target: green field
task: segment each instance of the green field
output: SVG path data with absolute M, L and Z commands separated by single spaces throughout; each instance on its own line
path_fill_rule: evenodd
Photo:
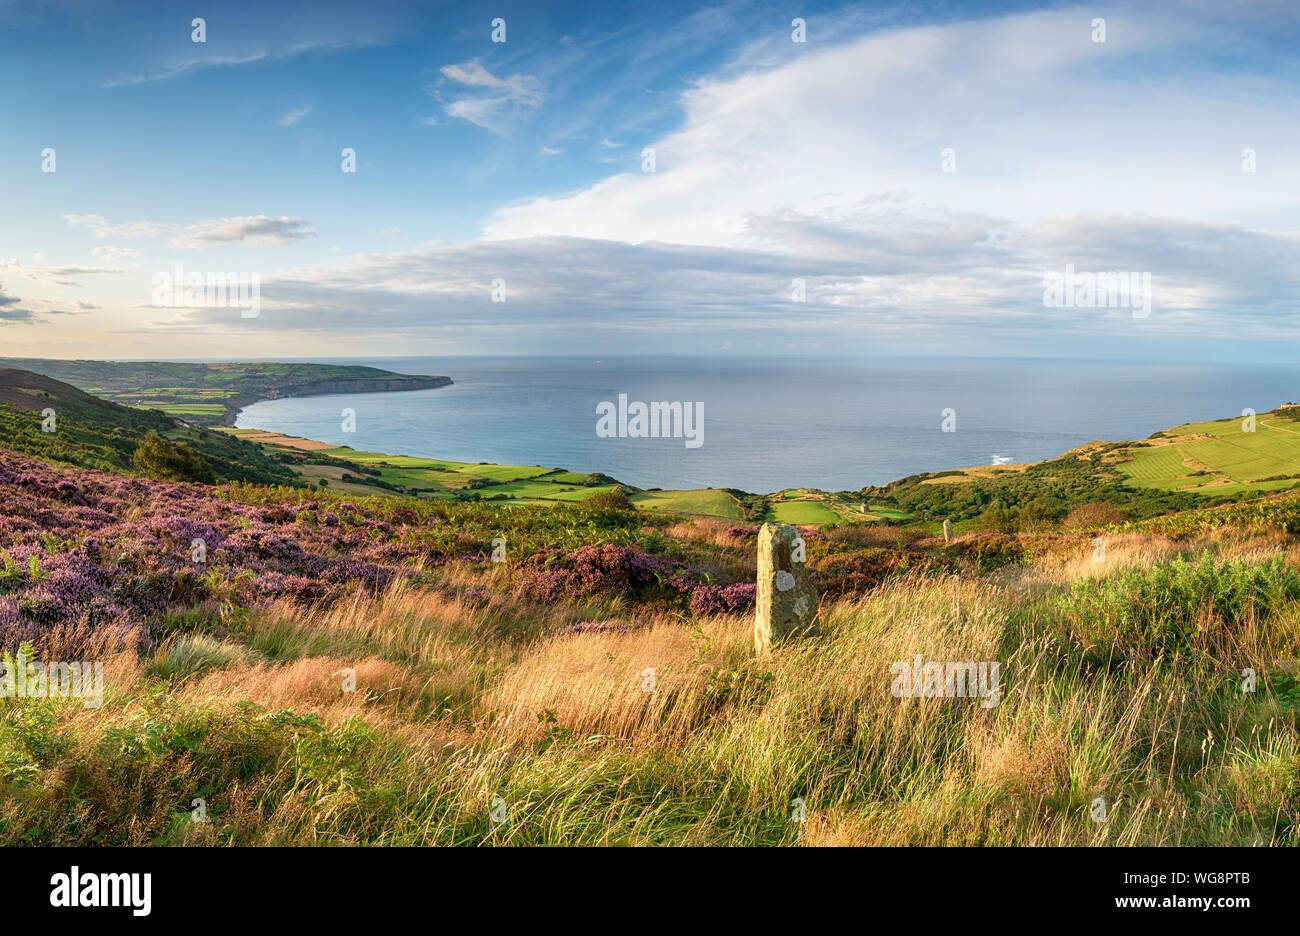
M 1190 424 L 1174 428 L 1163 434 L 1169 441 L 1147 447 L 1135 446 L 1126 452 L 1132 459 L 1118 463 L 1117 468 L 1137 486 L 1165 490 L 1221 495 L 1248 490 L 1274 490 L 1288 487 L 1300 480 L 1300 462 L 1300 425 L 1288 418 L 1266 413 L 1257 417 L 1254 432 L 1243 431 L 1243 420 L 1239 418 Z
M 815 500 L 798 500 L 796 501 L 783 501 L 774 503 L 771 511 L 772 519 L 782 523 L 812 525 L 842 522 L 843 518 L 823 502 Z
M 665 512 L 716 517 L 737 520 L 741 518 L 740 510 L 734 498 L 726 492 L 719 490 L 700 489 L 684 491 L 655 491 L 636 494 L 630 498 L 638 508 Z
M 141 405 L 145 408 L 157 408 L 170 415 L 205 416 L 213 416 L 220 417 L 225 411 L 225 407 L 220 404 L 204 404 L 200 403 L 182 404 L 159 404 L 152 406 L 146 403 Z
M 619 486 L 615 484 L 595 484 L 595 476 L 532 465 L 496 465 L 362 451 L 343 446 L 331 446 L 254 429 L 229 429 L 217 430 L 256 443 L 283 460 L 288 458 L 295 472 L 303 479 L 343 493 L 401 495 L 439 499 L 483 499 L 506 505 L 539 504 L 581 501 Z

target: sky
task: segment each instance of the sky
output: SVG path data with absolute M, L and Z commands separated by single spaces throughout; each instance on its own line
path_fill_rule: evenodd
M 1089 357 L 1133 361 L 1292 361 L 1300 348 L 1300 7 L 1290 0 L 1099 3 L 557 3 L 211 2 L 195 4 L 0 0 L 0 356 L 237 359 L 495 354 Z M 167 294 L 178 267 L 184 275 L 234 274 L 257 286 L 256 315 L 212 295 Z M 1072 301 L 1048 299 L 1048 285 L 1067 274 L 1133 273 L 1134 294 L 1115 306 L 1070 289 Z

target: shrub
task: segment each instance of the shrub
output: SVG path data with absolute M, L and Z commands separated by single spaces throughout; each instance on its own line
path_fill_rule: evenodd
M 184 442 L 172 443 L 150 430 L 135 452 L 134 461 L 147 477 L 157 480 L 209 484 L 215 483 L 215 477 L 210 467 Z
M 850 552 L 817 557 L 811 567 L 822 577 L 819 586 L 827 593 L 843 593 L 868 590 L 877 587 L 890 577 L 914 571 L 925 573 L 942 571 L 951 565 L 947 560 L 914 552 L 874 547 Z
M 1124 523 L 1128 518 L 1128 514 L 1113 504 L 1101 502 L 1084 504 L 1070 510 L 1062 524 L 1064 528 L 1074 530 L 1089 530 Z
M 628 497 L 625 488 L 620 487 L 597 493 L 585 501 L 586 506 L 602 510 L 635 510 L 635 507 Z
M 1269 619 L 1285 602 L 1300 598 L 1300 573 L 1286 566 L 1280 556 L 1255 565 L 1236 560 L 1217 565 L 1208 554 L 1195 563 L 1182 559 L 1144 569 L 1128 569 L 1101 581 L 1076 581 L 1056 605 L 1057 619 L 1069 632 L 1091 643 L 1109 641 L 1122 652 L 1154 657 L 1166 654 L 1175 655 L 1206 643 L 1211 650 L 1227 645 L 1242 625 L 1253 619 Z

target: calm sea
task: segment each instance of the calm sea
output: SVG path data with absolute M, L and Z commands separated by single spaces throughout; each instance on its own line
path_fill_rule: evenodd
M 265 401 L 245 408 L 237 423 L 365 450 L 499 464 L 533 464 L 604 473 L 642 488 L 735 487 L 759 494 L 796 486 L 840 490 L 878 484 L 919 472 L 993 463 L 995 458 L 1018 462 L 1046 459 L 1089 440 L 1134 440 L 1177 424 L 1239 415 L 1245 407 L 1261 412 L 1300 396 L 1298 369 L 1241 365 L 1103 363 L 1057 360 L 894 359 L 882 361 L 704 358 L 423 358 L 337 359 L 330 363 L 365 364 L 406 373 L 450 376 L 455 385 L 435 390 Z M 597 405 L 617 401 L 621 392 L 631 401 L 703 402 L 703 445 L 689 449 L 680 438 L 598 438 Z M 356 410 L 355 432 L 342 431 L 342 408 Z M 956 432 L 941 432 L 944 409 L 955 410 Z

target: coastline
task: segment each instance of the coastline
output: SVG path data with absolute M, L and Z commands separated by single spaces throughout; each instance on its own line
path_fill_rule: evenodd
M 285 388 L 286 392 L 281 393 L 274 389 L 268 393 L 235 394 L 222 402 L 227 410 L 218 422 L 219 426 L 234 428 L 238 417 L 243 408 L 263 401 L 329 395 L 344 395 L 354 393 L 399 392 L 441 388 L 455 383 L 449 376 L 435 376 L 401 375 L 400 379 L 387 377 L 381 378 L 361 377 L 348 380 L 340 379 L 323 380 L 300 386 Z

